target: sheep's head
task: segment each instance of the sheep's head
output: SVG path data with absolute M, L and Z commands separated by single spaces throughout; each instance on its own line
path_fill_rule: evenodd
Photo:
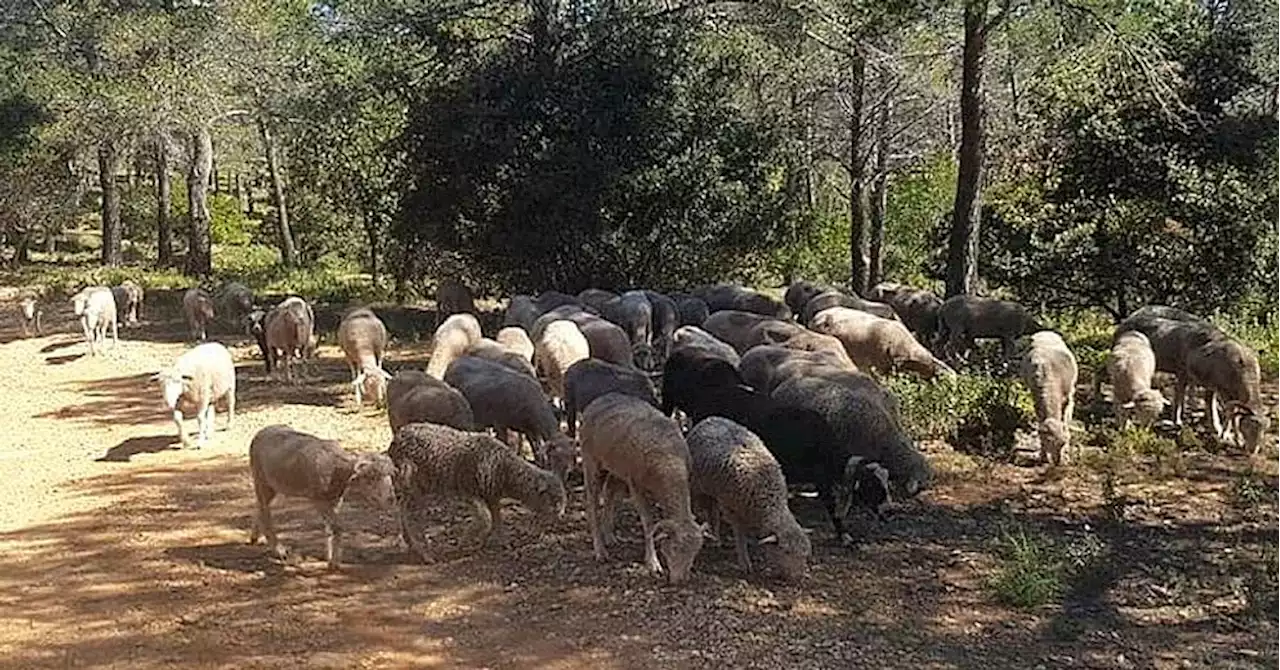
M 563 482 L 569 473 L 576 469 L 579 449 L 576 441 L 563 434 L 558 433 L 549 442 L 547 446 L 547 452 L 548 468 Z
M 1122 409 L 1133 414 L 1134 419 L 1139 425 L 1148 426 L 1156 421 L 1169 401 L 1157 389 L 1147 389 L 1137 393 L 1131 401 L 1122 405 Z
M 37 307 L 37 301 L 33 298 L 26 298 L 21 301 L 20 305 L 22 313 L 25 319 L 29 321 L 35 318 Z
M 771 564 L 777 566 L 785 579 L 795 581 L 803 578 L 808 573 L 808 561 L 812 552 L 810 538 L 798 524 L 790 523 L 787 528 L 777 533 L 761 538 L 759 542 Z
M 902 448 L 906 454 L 901 471 L 890 477 L 890 489 L 894 498 L 901 500 L 911 498 L 929 487 L 932 479 L 932 469 L 923 454 L 908 440 L 904 439 Z
M 180 400 L 189 387 L 189 385 L 194 379 L 193 375 L 182 373 L 174 367 L 157 373 L 152 377 L 152 381 L 158 381 L 162 390 L 163 397 L 167 407 L 171 410 L 178 408 Z
M 1067 425 L 1059 419 L 1046 419 L 1039 424 L 1038 432 L 1043 456 L 1049 458 L 1055 463 L 1060 461 L 1062 450 L 1067 446 L 1069 439 L 1069 433 Z
M 381 407 L 385 405 L 387 382 L 393 377 L 380 367 L 371 371 L 361 370 L 351 385 L 360 389 L 365 396 L 373 398 L 377 406 Z
M 395 483 L 397 472 L 396 468 L 389 456 L 384 453 L 364 453 L 358 455 L 348 484 L 349 490 L 357 490 L 362 496 L 381 507 L 389 509 L 396 501 L 396 488 Z
M 521 501 L 541 517 L 558 519 L 562 517 L 567 505 L 567 495 L 561 478 L 549 472 L 539 471 L 536 479 L 533 485 L 530 498 Z
M 242 318 L 241 322 L 246 334 L 256 338 L 264 334 L 264 328 L 266 313 L 263 309 L 257 308 L 250 311 Z
M 1262 435 L 1265 428 L 1265 419 L 1250 408 L 1239 406 L 1234 410 L 1238 416 L 1239 434 L 1243 438 L 1244 446 L 1250 453 L 1255 453 L 1260 449 Z
M 842 519 L 846 518 L 854 505 L 869 509 L 878 516 L 882 515 L 881 509 L 890 497 L 890 474 L 880 463 L 868 460 L 860 456 L 851 456 L 846 463 L 843 479 L 843 491 L 838 495 L 837 516 Z
M 88 300 L 88 291 L 83 290 L 72 297 L 73 311 L 76 316 L 81 316 L 84 312 L 86 308 Z
M 671 584 L 678 584 L 688 579 L 695 558 L 701 548 L 707 528 L 691 520 L 684 522 L 673 519 L 664 519 L 654 524 L 653 531 L 653 541 L 662 558 Z

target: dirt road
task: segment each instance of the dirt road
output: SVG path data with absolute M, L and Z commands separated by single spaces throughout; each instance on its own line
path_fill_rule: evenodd
M 1192 455 L 1182 478 L 1124 485 L 1120 514 L 1103 504 L 1096 475 L 1078 470 L 1056 480 L 1028 467 L 963 465 L 944 470 L 939 485 L 897 512 L 853 551 L 836 546 L 814 500 L 795 503 L 803 524 L 816 528 L 812 576 L 796 586 L 738 574 L 731 547 L 706 547 L 688 587 L 666 587 L 640 569 L 640 535 L 634 514 L 623 516 L 614 561 L 598 565 L 592 558 L 578 491 L 566 519 L 546 528 L 514 504 L 507 507 L 514 521 L 508 546 L 470 552 L 466 507 L 431 508 L 437 559 L 426 566 L 398 549 L 391 517 L 354 501 L 346 510 L 348 567 L 337 573 L 325 570 L 320 520 L 304 505 L 286 502 L 276 520 L 292 558 L 281 564 L 246 542 L 252 504 L 245 452 L 251 435 L 262 426 L 281 422 L 364 449 L 384 448 L 390 436 L 384 414 L 351 410 L 345 372 L 332 347 L 322 348 L 321 379 L 294 388 L 267 379 L 246 344 L 238 344 L 240 412 L 233 430 L 220 430 L 204 450 L 181 450 L 149 376 L 184 349 L 178 324 L 166 319 L 126 332 L 118 350 L 90 359 L 63 312 L 46 320 L 64 332 L 20 340 L 10 317 L 0 331 L 0 617 L 0 669 L 87 667 L 150 668 L 438 667 L 491 668 L 973 668 L 1241 668 L 1276 666 L 1275 610 L 1257 612 L 1259 565 L 1276 559 L 1275 465 L 1263 463 L 1264 502 L 1247 509 L 1234 502 L 1248 458 Z M 1096 549 L 1090 569 L 1069 585 L 1064 603 L 1026 612 L 995 604 L 986 585 L 994 564 L 993 540 L 1014 525 L 1073 546 L 1087 539 Z M 420 348 L 396 348 L 389 368 L 424 359 Z

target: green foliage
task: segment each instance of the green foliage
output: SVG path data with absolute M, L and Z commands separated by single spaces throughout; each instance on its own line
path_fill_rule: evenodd
M 956 376 L 927 381 L 908 375 L 896 375 L 885 380 L 887 387 L 899 401 L 904 428 L 915 439 L 943 439 L 949 441 L 958 452 L 1007 459 L 1013 455 L 1016 431 L 1029 427 L 1034 416 L 1034 407 L 1029 392 L 1018 381 L 979 375 L 960 374 Z
M 1064 593 L 1064 576 L 1067 565 L 1062 551 L 1046 538 L 1019 529 L 1011 532 L 1005 531 L 997 542 L 998 568 L 987 584 L 999 602 L 1019 608 L 1033 609 L 1057 600 Z
M 335 254 L 326 254 L 300 267 L 288 269 L 281 264 L 279 250 L 275 247 L 260 245 L 214 246 L 214 261 L 215 275 L 222 279 L 235 279 L 254 287 L 261 292 L 302 295 L 317 301 L 338 303 L 383 301 L 389 299 L 389 292 L 384 286 L 374 283 L 368 275 L 361 272 L 357 261 Z
M 1270 313 L 1260 310 L 1240 310 L 1235 314 L 1212 317 L 1213 322 L 1231 336 L 1236 338 L 1256 351 L 1264 379 L 1274 381 L 1280 373 L 1280 317 L 1272 303 Z M 1246 315 L 1252 311 L 1256 315 L 1252 317 Z
M 171 269 L 156 269 L 148 266 L 128 265 L 117 267 L 101 267 L 94 265 L 76 266 L 41 264 L 24 265 L 12 271 L 0 272 L 0 284 L 30 287 L 48 297 L 68 298 L 86 286 L 95 285 L 115 286 L 126 280 L 136 282 L 145 289 L 182 289 L 195 285 L 195 280 Z
M 933 232 L 940 223 L 949 219 L 956 187 L 957 165 L 949 151 L 935 153 L 904 174 L 893 176 L 887 206 L 885 237 L 893 243 L 886 245 L 884 257 L 885 276 L 897 281 L 921 287 L 928 287 L 933 283 L 924 271 L 931 257 L 942 252 L 934 245 Z
M 258 231 L 258 222 L 247 217 L 241 209 L 238 199 L 233 196 L 219 193 L 208 196 L 208 204 L 210 215 L 210 231 L 212 244 L 235 245 L 246 245 L 256 238 Z

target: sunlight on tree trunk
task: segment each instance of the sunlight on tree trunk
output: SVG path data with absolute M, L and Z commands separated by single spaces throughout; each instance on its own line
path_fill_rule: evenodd
M 947 297 L 972 293 L 977 273 L 977 257 L 979 236 L 982 176 L 984 155 L 982 83 L 986 30 L 987 0 L 967 0 L 965 7 L 965 33 L 962 61 L 961 118 L 961 134 L 957 183 L 948 248 L 945 292 Z
M 122 262 L 122 235 L 120 215 L 120 198 L 115 176 L 120 164 L 120 155 L 114 141 L 108 140 L 99 145 L 98 158 L 100 186 L 102 191 L 101 212 L 102 234 L 101 260 L 104 266 L 119 266 Z
M 212 140 L 208 127 L 201 126 L 192 136 L 193 151 L 188 173 L 188 197 L 190 220 L 188 252 L 185 271 L 189 275 L 205 277 L 211 273 L 210 214 L 207 201 L 207 194 L 212 167 Z
M 265 122 L 259 119 L 258 126 L 264 143 L 269 173 L 272 184 L 272 195 L 277 214 L 277 226 L 278 242 L 281 253 L 282 263 L 285 267 L 293 267 L 296 262 L 296 251 L 291 231 L 284 189 L 283 169 L 280 163 L 274 137 Z
M 157 205 L 156 217 L 157 229 L 157 265 L 161 267 L 168 267 L 172 265 L 171 221 L 170 214 L 171 186 L 169 170 L 169 161 L 167 139 L 163 136 L 159 136 L 156 141 L 155 150 L 155 174 Z
M 850 214 L 850 289 L 860 296 L 866 292 L 868 275 L 867 250 L 867 227 L 865 201 L 864 167 L 861 158 L 863 96 L 865 85 L 865 59 L 856 54 L 852 59 L 849 80 L 851 109 L 849 118 Z

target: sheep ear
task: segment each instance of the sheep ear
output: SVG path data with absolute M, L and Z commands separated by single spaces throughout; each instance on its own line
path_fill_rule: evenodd
M 770 544 L 776 544 L 779 542 L 778 538 L 776 534 L 772 534 L 759 540 L 759 544 L 763 545 Z

